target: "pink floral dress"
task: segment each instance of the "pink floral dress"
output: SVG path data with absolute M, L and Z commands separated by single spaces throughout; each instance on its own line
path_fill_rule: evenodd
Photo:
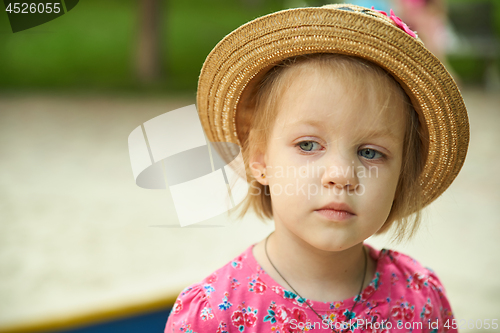
M 456 332 L 452 325 L 453 315 L 442 284 L 433 271 L 420 265 L 417 261 L 406 255 L 390 250 L 377 250 L 367 244 L 370 256 L 377 261 L 376 272 L 370 283 L 363 291 L 356 305 L 352 309 L 357 297 L 335 302 L 323 302 L 306 300 L 276 283 L 259 265 L 252 254 L 253 244 L 239 256 L 203 280 L 183 290 L 178 297 L 167 321 L 165 333 L 176 332 L 190 333 L 209 332 L 272 332 L 276 333 L 293 332 Z M 320 319 L 304 302 L 309 303 L 322 318 Z

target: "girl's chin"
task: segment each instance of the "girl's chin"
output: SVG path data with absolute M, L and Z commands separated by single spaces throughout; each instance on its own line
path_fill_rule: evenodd
M 323 234 L 316 237 L 312 237 L 302 238 L 308 245 L 317 250 L 328 252 L 337 252 L 346 250 L 350 248 L 358 243 L 360 243 L 347 238 L 338 237 L 338 235 L 335 237 L 329 237 Z

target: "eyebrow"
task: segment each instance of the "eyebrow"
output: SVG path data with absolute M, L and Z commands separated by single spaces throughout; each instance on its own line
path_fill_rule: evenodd
M 324 127 L 324 121 L 318 120 L 306 119 L 308 120 L 300 120 L 289 123 L 288 126 L 307 125 L 318 127 Z
M 368 138 L 375 137 L 388 137 L 393 139 L 397 139 L 395 133 L 392 131 L 388 129 L 384 130 L 369 130 L 363 135 Z
M 389 129 L 391 128 L 386 128 L 388 129 L 380 130 L 366 130 L 363 135 L 363 136 L 367 138 L 380 137 L 388 137 L 392 139 L 397 139 L 397 138 L 394 132 Z M 324 128 L 325 126 L 325 122 L 320 120 L 306 119 L 308 120 L 300 120 L 289 123 L 288 126 L 292 127 L 293 126 L 307 125 L 319 128 Z

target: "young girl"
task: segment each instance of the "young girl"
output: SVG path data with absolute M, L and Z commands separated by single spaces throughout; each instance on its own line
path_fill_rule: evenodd
M 237 143 L 242 149 L 250 189 L 242 210 L 242 215 L 252 207 L 260 217 L 274 219 L 275 231 L 202 281 L 183 290 L 176 301 L 164 332 L 365 332 L 456 332 L 452 311 L 438 276 L 408 256 L 391 250 L 377 250 L 362 242 L 371 236 L 391 230 L 398 240 L 411 237 L 418 227 L 420 210 L 439 196 L 452 182 L 464 162 L 469 136 L 468 120 L 463 100 L 455 83 L 438 59 L 428 52 L 416 35 L 395 15 L 350 5 L 332 5 L 319 8 L 302 8 L 282 11 L 262 17 L 244 25 L 223 39 L 208 56 L 200 75 L 197 107 L 205 132 L 211 141 Z

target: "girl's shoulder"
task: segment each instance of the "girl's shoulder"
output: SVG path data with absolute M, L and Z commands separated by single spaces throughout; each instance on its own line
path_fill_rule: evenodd
M 227 319 L 222 314 L 237 307 L 245 308 L 245 303 L 253 294 L 258 295 L 259 288 L 263 287 L 258 276 L 260 268 L 251 255 L 252 245 L 245 251 L 201 281 L 186 288 L 181 292 L 175 302 L 168 319 L 165 332 L 182 332 L 190 330 L 194 332 L 204 331 L 225 332 L 228 324 Z
M 230 292 L 235 295 L 234 291 L 240 291 L 243 289 L 242 285 L 252 279 L 263 273 L 262 269 L 255 260 L 252 254 L 253 245 L 234 258 L 222 267 L 218 269 L 198 283 L 188 288 L 196 288 L 204 292 L 208 299 L 211 299 L 213 295 L 223 296 Z
M 410 289 L 422 289 L 422 287 L 429 287 L 435 289 L 443 289 L 442 284 L 434 270 L 421 264 L 419 261 L 408 255 L 394 250 L 386 249 L 381 249 L 378 253 L 378 257 L 381 267 L 378 267 L 378 270 L 383 271 L 392 275 L 397 274 L 405 277 L 403 282 L 406 283 L 406 287 Z
M 450 321 L 453 319 L 453 315 L 450 304 L 447 298 L 444 286 L 434 270 L 421 264 L 420 262 L 410 256 L 394 250 L 383 249 L 378 252 L 379 266 L 377 270 L 380 274 L 385 275 L 384 282 L 390 285 L 389 291 L 392 297 L 392 301 L 396 301 L 402 309 L 391 309 L 394 311 L 401 310 L 402 315 L 409 309 L 418 309 L 419 315 L 422 319 L 434 321 L 438 319 L 443 322 Z

